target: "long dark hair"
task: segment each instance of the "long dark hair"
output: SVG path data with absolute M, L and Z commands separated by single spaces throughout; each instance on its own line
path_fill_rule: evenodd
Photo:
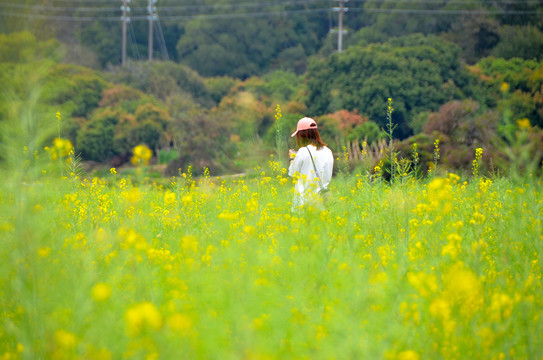
M 316 146 L 317 150 L 319 150 L 323 147 L 328 145 L 322 141 L 318 129 L 308 129 L 306 130 L 300 130 L 296 135 L 296 140 L 298 147 L 306 146 L 310 144 Z

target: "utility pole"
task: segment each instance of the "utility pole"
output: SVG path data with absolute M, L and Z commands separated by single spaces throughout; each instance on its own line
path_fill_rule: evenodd
M 130 9 L 127 4 L 131 1 L 129 0 L 121 0 L 122 4 L 121 9 L 123 14 L 121 19 L 122 21 L 122 65 L 123 67 L 126 63 L 126 54 L 127 34 L 127 24 L 130 20 L 128 17 L 128 13 Z
M 345 30 L 343 30 L 343 14 L 349 10 L 349 9 L 344 7 L 344 3 L 350 1 L 348 0 L 334 0 L 339 2 L 339 7 L 335 7 L 334 6 L 333 11 L 338 12 L 338 31 L 337 29 L 338 35 L 338 52 L 342 52 L 342 46 L 343 34 L 345 34 L 348 32 Z
M 148 52 L 148 59 L 151 60 L 153 59 L 153 23 L 156 17 L 156 13 L 157 11 L 156 6 L 153 5 L 156 4 L 157 0 L 148 0 L 149 26 Z

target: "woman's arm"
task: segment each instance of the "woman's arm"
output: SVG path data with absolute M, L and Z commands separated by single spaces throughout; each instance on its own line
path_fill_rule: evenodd
M 288 175 L 292 177 L 296 172 L 300 172 L 302 165 L 303 161 L 302 156 L 298 150 L 294 159 L 291 158 L 288 173 Z

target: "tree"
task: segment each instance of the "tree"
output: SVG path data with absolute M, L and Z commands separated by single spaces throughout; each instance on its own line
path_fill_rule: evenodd
M 354 46 L 341 53 L 336 53 L 326 59 L 314 59 L 309 66 L 306 78 L 308 89 L 308 98 L 307 103 L 310 113 L 317 114 L 332 112 L 342 109 L 356 110 L 370 117 L 368 118 L 384 128 L 386 103 L 389 97 L 394 99 L 395 109 L 392 121 L 398 125 L 397 136 L 404 138 L 412 133 L 408 125 L 410 118 L 419 112 L 431 109 L 437 110 L 440 105 L 452 99 L 461 99 L 471 92 L 468 72 L 462 67 L 459 59 L 460 49 L 453 44 L 436 37 L 426 37 L 419 34 L 393 39 L 384 44 L 371 44 L 367 46 Z
M 110 109 L 106 109 L 94 115 L 94 119 L 86 124 L 77 135 L 76 148 L 81 154 L 82 158 L 86 160 L 93 160 L 99 162 L 103 162 L 109 159 L 116 154 L 114 146 L 115 128 L 118 122 L 119 113 Z
M 265 17 L 259 17 L 247 15 L 234 20 L 220 17 L 211 19 L 199 18 L 191 20 L 187 23 L 176 47 L 180 62 L 189 66 L 204 76 L 221 76 L 226 75 L 245 79 L 272 69 L 292 70 L 300 73 L 305 69 L 304 56 L 315 53 L 320 46 L 320 41 L 328 32 L 328 18 L 323 14 L 298 14 L 294 16 L 285 16 L 279 13 L 283 10 L 297 11 L 318 8 L 319 4 L 296 4 L 274 5 L 256 4 L 267 12 L 278 12 Z M 221 1 L 212 1 L 209 7 L 216 6 L 217 11 L 234 13 L 242 16 L 249 11 L 247 6 L 240 9 L 227 9 L 223 3 L 233 3 Z
M 362 19 L 363 23 L 367 26 L 368 24 L 381 32 L 390 36 L 400 36 L 413 33 L 432 34 L 440 33 L 448 30 L 453 22 L 458 19 L 456 16 L 437 16 L 427 12 L 430 10 L 447 10 L 449 1 L 431 2 L 416 2 L 408 0 L 369 0 L 364 2 L 363 8 L 368 12 L 363 12 Z M 377 12 L 372 11 L 377 9 L 382 11 Z M 422 10 L 422 13 L 417 13 L 417 10 Z M 387 10 L 392 10 L 391 12 L 387 12 Z M 396 12 L 394 10 L 400 10 Z
M 207 107 L 211 107 L 215 104 L 206 86 L 205 80 L 195 71 L 184 65 L 174 63 L 170 61 L 154 61 L 152 62 L 130 62 L 126 66 L 114 68 L 112 72 L 112 80 L 117 83 L 123 83 L 136 88 L 163 101 L 174 94 L 182 94 L 191 98 L 200 105 Z
M 208 168 L 211 174 L 218 174 L 236 169 L 234 162 L 232 161 L 234 152 L 237 149 L 235 143 L 231 141 L 232 124 L 224 118 L 224 114 L 213 110 L 199 109 L 178 117 L 175 112 L 173 113 L 172 130 L 174 147 L 179 157 L 169 163 L 166 172 L 169 175 L 179 175 L 179 169 L 186 170 L 189 165 L 193 167 L 193 174 L 198 175 L 203 173 L 204 167 Z
M 48 77 L 47 91 L 45 95 L 45 101 L 55 104 L 71 103 L 71 110 L 69 115 L 75 117 L 88 117 L 94 109 L 98 107 L 99 102 L 102 97 L 102 92 L 109 85 L 99 73 L 90 69 L 72 65 L 60 64 L 53 67 Z
M 120 22 L 95 22 L 91 25 L 82 29 L 79 36 L 81 43 L 95 52 L 102 67 L 109 65 L 121 64 L 121 41 L 120 36 L 111 36 L 111 34 L 121 34 L 121 26 Z
M 471 171 L 471 166 L 475 156 L 475 149 L 484 148 L 483 159 L 487 169 L 490 168 L 491 158 L 493 166 L 503 164 L 504 154 L 500 147 L 501 143 L 498 134 L 498 129 L 500 122 L 500 117 L 497 111 L 484 109 L 479 103 L 471 99 L 459 101 L 457 100 L 446 103 L 440 107 L 439 111 L 430 113 L 424 127 L 423 132 L 404 140 L 400 143 L 399 150 L 408 156 L 411 152 L 413 144 L 417 143 L 422 170 L 426 171 L 433 160 L 434 141 L 439 139 L 440 157 L 439 164 L 444 168 L 463 170 L 468 173 Z
M 482 60 L 470 69 L 470 70 L 480 78 L 486 92 L 493 97 L 501 112 L 509 117 L 512 122 L 525 117 L 529 119 L 530 123 L 539 127 L 543 127 L 543 62 L 513 58 L 508 60 L 501 58 L 497 58 L 489 57 Z
M 500 39 L 499 43 L 492 49 L 491 53 L 493 56 L 508 59 L 516 58 L 531 59 L 540 61 L 543 60 L 543 34 L 540 30 L 533 26 L 520 26 L 504 26 L 499 29 Z
M 492 50 L 500 40 L 500 29 L 498 21 L 488 16 L 478 16 L 474 15 L 463 17 L 451 25 L 451 30 L 443 36 L 458 45 L 462 50 L 462 57 L 467 63 L 471 64 L 475 63 L 482 58 L 488 56 Z
M 34 35 L 27 31 L 7 35 L 0 33 L 0 63 L 15 63 L 19 64 L 24 63 L 31 63 L 45 59 L 55 62 L 59 62 L 63 50 L 62 46 L 58 41 L 51 39 L 44 41 L 38 41 Z

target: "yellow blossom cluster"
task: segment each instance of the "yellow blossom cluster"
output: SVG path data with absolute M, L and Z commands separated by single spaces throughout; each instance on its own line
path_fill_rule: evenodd
M 73 145 L 69 139 L 64 139 L 57 137 L 53 139 L 53 143 L 51 147 L 45 147 L 45 149 L 50 155 L 52 160 L 62 159 L 72 154 L 73 154 Z
M 39 183 L 28 183 L 18 196 L 2 188 L 0 199 L 0 257 L 0 301 L 4 321 L 0 324 L 0 359 L 38 358 L 65 359 L 243 358 L 296 359 L 329 358 L 394 359 L 541 358 L 539 331 L 543 325 L 541 254 L 543 201 L 540 183 L 520 184 L 503 179 L 478 177 L 465 180 L 456 174 L 434 175 L 427 181 L 410 181 L 389 185 L 370 174 L 332 179 L 330 197 L 319 206 L 293 209 L 293 184 L 278 161 L 271 161 L 250 176 L 239 178 L 193 178 L 190 168 L 179 176 L 161 181 L 134 179 L 112 171 L 108 178 L 66 179 L 44 176 Z
M 134 147 L 133 151 L 133 155 L 130 160 L 133 165 L 147 165 L 152 156 L 152 151 L 147 145 L 143 144 L 135 147 Z

